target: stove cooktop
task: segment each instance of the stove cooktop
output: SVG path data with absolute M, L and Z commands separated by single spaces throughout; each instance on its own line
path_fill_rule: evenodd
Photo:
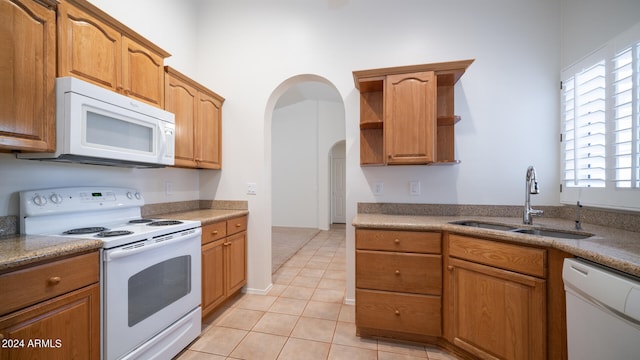
M 110 248 L 169 234 L 195 228 L 200 226 L 200 221 L 163 219 L 133 219 L 126 222 L 122 222 L 110 224 L 105 224 L 102 226 L 90 226 L 77 228 L 66 230 L 60 233 L 51 235 L 58 236 L 99 239 L 103 241 L 103 248 Z

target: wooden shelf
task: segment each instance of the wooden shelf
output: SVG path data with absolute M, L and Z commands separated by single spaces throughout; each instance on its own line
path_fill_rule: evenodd
M 366 122 L 361 122 L 360 124 L 360 128 L 361 130 L 370 129 L 383 129 L 384 125 L 385 124 L 381 121 L 370 121 Z
M 462 117 L 455 115 L 453 116 L 438 116 L 437 121 L 437 125 L 440 126 L 450 126 L 454 125 L 460 121 Z

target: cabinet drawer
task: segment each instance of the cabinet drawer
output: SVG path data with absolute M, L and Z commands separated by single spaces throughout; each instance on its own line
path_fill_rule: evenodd
M 437 232 L 392 231 L 386 230 L 356 229 L 356 249 L 369 250 L 395 251 L 400 252 L 434 253 L 441 254 L 441 234 Z
M 435 296 L 408 294 L 403 294 L 357 289 L 356 294 L 356 326 L 360 327 L 434 336 L 441 336 L 441 297 Z
M 202 245 L 203 245 L 221 238 L 224 238 L 227 234 L 227 224 L 224 220 L 220 222 L 206 225 L 202 227 Z
M 449 234 L 449 252 L 450 256 L 521 273 L 536 276 L 542 278 L 546 277 L 546 250 L 481 239 L 474 238 L 453 234 Z
M 241 217 L 235 218 L 227 220 L 226 224 L 227 228 L 227 235 L 229 235 L 244 231 L 246 231 L 247 227 L 247 216 L 243 216 Z
M 432 255 L 409 253 L 399 253 L 356 250 L 356 287 L 369 289 L 395 291 L 423 294 L 440 295 L 442 287 L 442 255 Z
M 78 256 L 40 265 L 0 275 L 0 315 L 5 314 L 59 295 L 72 291 L 99 281 L 99 256 L 97 251 L 87 254 Z

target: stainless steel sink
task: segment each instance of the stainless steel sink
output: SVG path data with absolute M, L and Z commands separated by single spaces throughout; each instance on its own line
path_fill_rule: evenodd
M 487 229 L 505 231 L 511 231 L 519 229 L 512 226 L 499 224 L 482 222 L 478 221 L 455 221 L 450 223 L 465 226 Z
M 560 230 L 525 228 L 519 228 L 514 226 L 508 225 L 484 222 L 472 220 L 464 220 L 460 221 L 449 222 L 452 224 L 487 229 L 519 233 L 533 235 L 566 239 L 585 239 L 594 235 L 592 234 L 581 232 L 573 232 Z
M 558 230 L 538 229 L 517 229 L 512 231 L 514 232 L 541 236 L 550 237 L 560 238 L 567 239 L 585 239 L 593 236 L 593 234 L 583 233 L 578 233 L 562 231 Z

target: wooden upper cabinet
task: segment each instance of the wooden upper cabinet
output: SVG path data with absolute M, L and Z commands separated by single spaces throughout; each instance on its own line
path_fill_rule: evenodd
M 394 75 L 387 76 L 385 92 L 385 119 L 387 123 L 385 137 L 387 149 L 387 164 L 427 164 L 435 161 L 436 109 L 436 86 L 434 71 L 424 72 Z
M 37 2 L 30 0 L 0 0 L 0 79 L 0 151 L 24 150 L 33 151 L 54 151 L 56 146 L 55 119 L 55 87 L 56 21 L 54 8 L 42 6 L 43 2 Z
M 65 2 L 60 5 L 58 15 L 59 19 L 59 61 L 58 65 L 60 76 L 73 76 L 106 88 L 120 92 L 122 88 L 121 78 L 122 62 L 121 50 L 122 46 L 122 37 L 120 33 L 95 17 Z
M 58 76 L 73 76 L 161 108 L 164 107 L 164 58 L 171 55 L 158 47 L 85 0 L 65 0 L 58 6 L 58 35 L 59 39 L 58 54 Z
M 175 114 L 176 128 L 176 135 L 175 166 L 182 167 L 213 169 L 221 169 L 222 114 L 222 105 L 224 101 L 222 97 L 172 68 L 167 66 L 165 78 L 165 109 Z
M 165 80 L 165 109 L 175 114 L 176 135 L 175 148 L 175 160 L 174 165 L 181 167 L 196 167 L 195 160 L 195 149 L 194 145 L 195 123 L 196 118 L 198 93 L 196 89 L 180 77 L 174 76 L 168 71 Z
M 454 125 L 461 119 L 454 112 L 454 85 L 474 60 L 457 61 L 356 71 L 353 72 L 355 87 L 360 91 L 360 153 L 361 165 L 401 165 L 459 163 L 454 157 Z
M 199 167 L 211 169 L 221 169 L 221 144 L 222 102 L 219 98 L 200 91 L 198 98 L 198 138 L 196 142 L 196 161 L 199 165 Z
M 160 107 L 164 107 L 164 58 L 156 54 L 133 40 L 123 36 L 122 43 L 123 86 L 125 95 L 129 96 Z

